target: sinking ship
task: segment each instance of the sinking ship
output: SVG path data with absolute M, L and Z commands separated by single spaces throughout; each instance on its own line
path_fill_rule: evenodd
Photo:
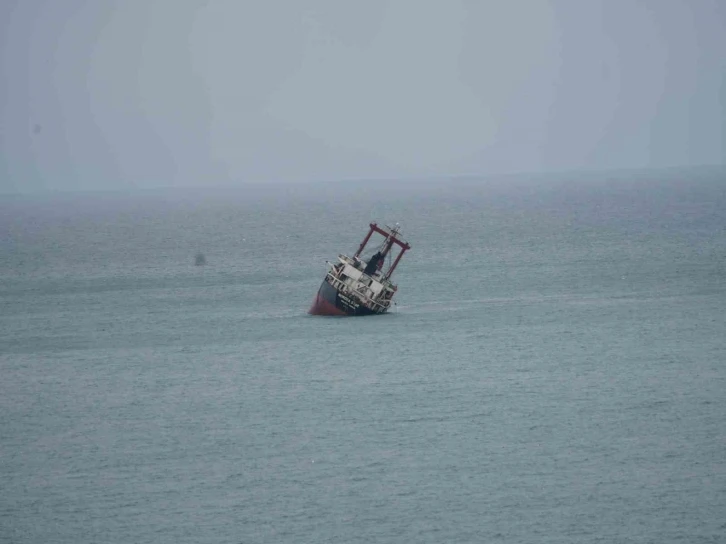
M 341 254 L 335 263 L 328 262 L 329 269 L 318 291 L 314 301 L 308 313 L 313 315 L 336 316 L 359 316 L 386 313 L 391 306 L 393 297 L 397 291 L 397 286 L 391 282 L 391 277 L 405 252 L 410 249 L 410 245 L 400 238 L 400 228 L 398 224 L 393 228 L 379 226 L 375 223 L 370 223 L 370 229 L 355 254 L 351 257 Z M 361 260 L 361 255 L 374 234 L 379 234 L 384 238 L 377 250 L 367 261 Z M 391 264 L 391 252 L 394 245 L 399 249 L 398 254 Z M 387 259 L 389 264 L 385 267 Z

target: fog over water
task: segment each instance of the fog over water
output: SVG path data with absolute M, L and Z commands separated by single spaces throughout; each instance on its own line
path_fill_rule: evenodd
M 170 1 L 9 0 L 0 4 L 0 192 L 235 184 L 246 181 L 283 181 L 388 178 L 694 165 L 724 163 L 726 4 L 717 0 L 567 1 L 509 2 L 374 0 L 365 3 L 313 0 L 308 2 Z
M 726 3 L 722 0 L 371 0 L 363 3 L 338 0 L 5 0 L 0 3 L 0 544 L 261 543 L 720 543 L 726 542 L 726 280 Z M 346 319 L 307 315 L 330 261 L 357 248 L 371 221 L 400 225 L 411 247 L 395 271 L 395 306 L 387 315 Z

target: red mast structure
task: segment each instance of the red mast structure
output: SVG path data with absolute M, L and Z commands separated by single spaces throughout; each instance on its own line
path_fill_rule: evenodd
M 404 253 L 410 249 L 410 245 L 399 238 L 400 230 L 398 225 L 388 231 L 381 228 L 375 222 L 369 223 L 369 231 L 360 245 L 354 257 L 359 258 L 374 233 L 378 233 L 385 237 L 384 248 L 381 254 L 383 258 L 381 260 L 378 267 L 379 271 L 382 268 L 384 260 L 394 245 L 398 245 L 401 249 L 395 260 L 388 270 L 384 275 L 385 280 L 390 278 Z

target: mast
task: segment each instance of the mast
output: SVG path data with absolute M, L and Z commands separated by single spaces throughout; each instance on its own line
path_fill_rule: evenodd
M 398 245 L 401 249 L 395 260 L 384 275 L 384 279 L 387 280 L 391 277 L 399 262 L 405 252 L 410 249 L 410 245 L 397 237 L 400 232 L 400 227 L 398 223 L 396 223 L 395 227 L 391 230 L 384 254 L 385 256 L 390 251 L 394 244 Z
M 406 247 L 402 247 L 394 262 L 386 273 L 384 278 L 387 280 L 390 278 L 398 264 L 403 255 L 410 247 L 406 243 Z
M 410 245 L 399 238 L 400 228 L 397 223 L 394 228 L 388 227 L 384 229 L 380 227 L 375 222 L 369 223 L 369 231 L 360 245 L 354 256 L 358 259 L 369 242 L 374 232 L 379 234 L 385 237 L 381 254 L 380 260 L 375 270 L 379 271 L 384 267 L 385 260 L 394 245 L 398 245 L 401 250 L 393 263 L 384 275 L 385 280 L 389 279 L 397 266 L 401 258 L 406 251 L 410 249 Z
M 368 233 L 360 245 L 357 251 L 354 256 L 359 257 L 363 250 L 366 246 L 372 235 L 377 229 L 377 223 L 370 223 L 370 229 Z

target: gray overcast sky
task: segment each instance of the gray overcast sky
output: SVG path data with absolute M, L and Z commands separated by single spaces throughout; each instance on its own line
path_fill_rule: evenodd
M 206 0 L 5 0 L 0 3 L 0 192 L 51 189 L 182 186 L 253 181 L 282 181 L 664 166 L 724 163 L 726 152 L 726 3 L 722 0 L 370 0 L 361 3 L 342 0 Z

